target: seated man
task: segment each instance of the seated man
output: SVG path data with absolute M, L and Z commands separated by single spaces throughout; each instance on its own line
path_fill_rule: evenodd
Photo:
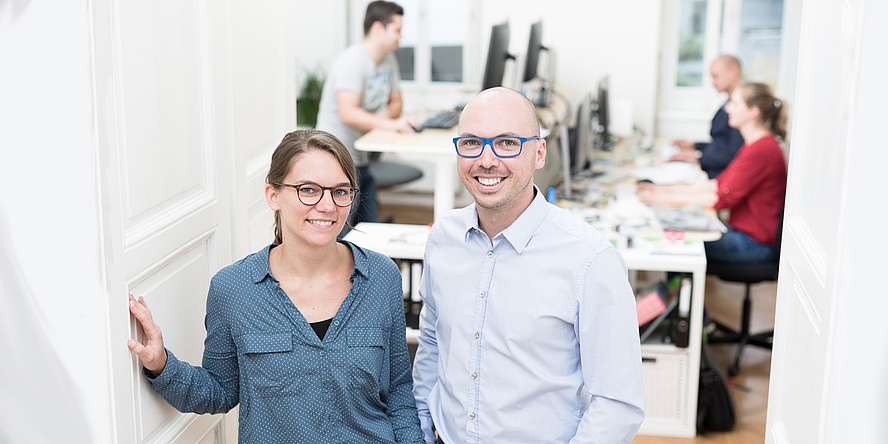
M 734 157 L 744 141 L 742 136 L 738 130 L 728 125 L 728 117 L 723 104 L 712 119 L 710 134 L 712 138 L 711 142 L 694 142 L 682 139 L 673 141 L 673 144 L 679 148 L 680 152 L 672 156 L 670 160 L 693 162 L 698 162 L 710 179 L 717 177 Z M 714 60 L 710 67 L 712 83 L 718 92 L 725 93 L 730 96 L 733 91 L 741 82 L 741 63 L 736 57 L 729 55 L 722 55 Z
M 354 141 L 367 131 L 379 128 L 411 134 L 418 121 L 415 117 L 401 117 L 403 107 L 398 62 L 393 53 L 398 49 L 402 26 L 403 8 L 396 3 L 385 1 L 372 1 L 367 7 L 364 23 L 364 37 L 362 41 L 351 46 L 335 58 L 327 74 L 319 107 L 317 128 L 332 133 L 346 145 L 357 167 L 360 193 L 349 221 L 353 226 L 362 221 L 373 222 L 378 221 L 378 209 L 375 180 L 369 169 L 369 153 L 359 151 L 354 148 Z

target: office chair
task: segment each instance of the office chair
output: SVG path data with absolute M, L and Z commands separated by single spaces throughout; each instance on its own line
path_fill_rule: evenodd
M 740 327 L 739 331 L 735 330 L 720 322 L 715 319 L 716 333 L 708 337 L 708 343 L 715 344 L 733 343 L 738 345 L 733 363 L 728 370 L 728 374 L 733 377 L 739 374 L 741 353 L 746 345 L 753 345 L 771 350 L 773 341 L 773 329 L 756 333 L 750 333 L 751 309 L 751 289 L 754 284 L 763 282 L 776 281 L 778 276 L 780 247 L 782 238 L 783 213 L 782 210 L 778 220 L 777 235 L 778 260 L 754 263 L 739 263 L 707 261 L 707 274 L 715 275 L 721 280 L 745 284 L 745 293 L 743 302 Z
M 377 191 L 408 183 L 420 179 L 423 175 L 422 170 L 411 165 L 390 161 L 380 159 L 382 153 L 374 152 L 370 154 L 370 162 L 368 166 L 370 173 L 375 179 Z

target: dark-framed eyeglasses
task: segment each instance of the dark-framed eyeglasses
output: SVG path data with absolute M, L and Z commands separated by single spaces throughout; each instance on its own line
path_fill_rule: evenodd
M 319 203 L 323 196 L 325 191 L 329 191 L 334 204 L 340 207 L 347 207 L 351 205 L 360 189 L 347 186 L 326 187 L 310 182 L 298 184 L 272 183 L 276 186 L 291 188 L 297 191 L 297 197 L 304 205 L 313 206 Z
M 515 136 L 501 136 L 490 138 L 485 138 L 470 136 L 460 136 L 452 139 L 458 155 L 465 158 L 479 158 L 483 152 L 485 146 L 490 145 L 494 155 L 500 158 L 511 158 L 519 156 L 521 153 L 525 142 L 533 140 L 540 140 L 539 136 L 527 137 L 527 138 Z

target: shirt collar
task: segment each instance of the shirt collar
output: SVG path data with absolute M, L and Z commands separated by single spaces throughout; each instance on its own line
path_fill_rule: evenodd
M 250 256 L 245 259 L 250 266 L 251 279 L 253 283 L 259 283 L 267 277 L 273 277 L 271 273 L 269 262 L 269 254 L 272 247 L 278 246 L 278 244 L 271 243 L 256 254 Z M 350 247 L 352 251 L 355 263 L 355 269 L 354 273 L 360 274 L 367 278 L 369 267 L 369 259 L 365 250 L 358 246 L 348 241 L 341 239 L 337 241 Z
M 537 228 L 543 221 L 550 208 L 548 203 L 539 188 L 534 184 L 534 198 L 531 203 L 514 222 L 501 233 L 504 238 L 511 244 L 520 255 L 529 242 Z M 464 228 L 465 235 L 464 240 L 468 241 L 470 235 L 476 230 L 480 231 L 478 220 L 476 203 L 469 206 L 469 211 L 465 211 L 460 214 L 462 219 L 460 223 Z

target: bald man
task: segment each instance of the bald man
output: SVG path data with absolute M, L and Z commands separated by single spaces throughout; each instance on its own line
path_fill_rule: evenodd
M 717 177 L 726 167 L 734 157 L 744 142 L 739 130 L 728 125 L 728 116 L 725 110 L 726 101 L 718 110 L 712 120 L 710 134 L 711 142 L 694 142 L 682 139 L 673 141 L 680 151 L 669 160 L 692 162 L 698 162 L 710 179 Z M 732 92 L 742 81 L 740 60 L 730 55 L 722 55 L 714 60 L 709 67 L 713 86 L 719 93 L 725 93 L 729 97 Z
M 545 165 L 546 149 L 533 104 L 519 92 L 506 88 L 493 88 L 480 92 L 463 109 L 454 143 L 458 174 L 475 203 L 448 213 L 433 224 L 427 243 L 420 295 L 424 303 L 420 318 L 419 345 L 414 363 L 415 395 L 426 442 L 454 443 L 557 443 L 580 442 L 630 443 L 644 419 L 640 347 L 634 296 L 621 255 L 603 235 L 580 218 L 546 202 L 544 194 L 533 184 L 533 172 Z

